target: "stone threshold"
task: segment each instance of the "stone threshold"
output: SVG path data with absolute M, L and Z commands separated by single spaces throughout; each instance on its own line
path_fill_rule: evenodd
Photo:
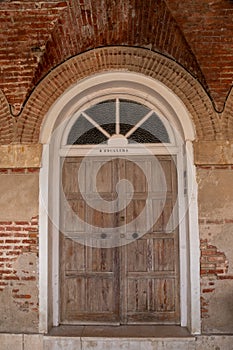
M 131 338 L 129 332 L 124 338 L 120 337 L 111 337 L 98 336 L 83 337 L 77 336 L 67 336 L 36 334 L 20 334 L 0 333 L 0 350 L 66 350 L 124 350 L 196 350 L 211 350 L 215 349 L 228 350 L 233 349 L 233 334 L 229 335 L 215 335 L 211 334 L 207 335 L 190 336 L 186 337 L 186 332 L 181 329 L 181 333 L 173 333 L 172 334 L 173 327 L 156 326 L 159 331 L 146 339 L 146 333 L 141 334 L 141 333 Z M 164 334 L 167 334 L 169 327 L 171 332 L 167 338 L 164 338 Z M 161 328 L 165 328 L 164 333 L 163 333 Z M 139 326 L 135 326 L 135 332 L 138 327 Z
M 90 337 L 99 338 L 97 337 L 106 338 L 142 338 L 146 339 L 151 338 L 164 338 L 168 340 L 169 338 L 174 339 L 180 339 L 195 340 L 195 336 L 191 335 L 187 328 L 178 326 L 168 326 L 156 325 L 130 325 L 112 326 L 102 325 L 104 326 L 96 325 L 81 326 L 71 325 L 61 325 L 57 327 L 53 327 L 47 335 L 53 337 L 77 337 L 81 338 Z

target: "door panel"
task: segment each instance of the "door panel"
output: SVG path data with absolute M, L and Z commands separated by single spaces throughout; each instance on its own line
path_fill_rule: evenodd
M 153 240 L 154 262 L 154 271 L 174 271 L 175 267 L 174 244 L 174 239 L 172 238 L 157 238 Z
M 148 234 L 134 242 L 124 247 L 125 251 L 124 255 L 125 265 L 124 278 L 127 282 L 125 297 L 127 319 L 126 323 L 179 323 L 179 295 L 178 270 L 177 272 L 174 244 L 174 238 L 161 238 L 151 237 L 152 235 Z
M 167 156 L 156 157 L 159 161 L 153 162 L 151 157 L 144 157 L 134 156 L 135 162 L 124 158 L 108 157 L 88 157 L 84 159 L 80 157 L 66 158 L 63 163 L 62 170 L 62 190 L 65 194 L 61 199 L 61 219 L 60 250 L 61 255 L 60 274 L 60 295 L 61 323 L 69 324 L 108 323 L 128 323 L 179 324 L 179 308 L 178 229 L 175 224 L 177 214 L 174 208 L 177 196 L 177 182 L 175 165 L 171 157 Z M 123 237 L 130 243 L 114 248 L 103 248 L 104 240 L 108 240 L 108 231 L 112 228 L 116 228 L 113 234 L 117 237 Z M 144 228 L 151 228 L 142 235 Z M 158 216 L 154 223 L 153 216 Z M 129 182 L 121 182 L 125 178 Z M 84 244 L 79 243 L 81 237 Z
M 61 270 L 61 321 L 66 324 L 79 323 L 108 322 L 119 322 L 119 290 L 118 279 L 115 277 L 120 274 L 117 270 L 119 265 L 117 248 L 113 249 L 95 248 L 80 244 L 62 234 L 60 243 L 62 251 L 63 268 Z

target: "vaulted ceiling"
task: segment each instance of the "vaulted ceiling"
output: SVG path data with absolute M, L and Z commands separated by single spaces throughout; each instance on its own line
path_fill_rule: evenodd
M 19 1 L 9 0 L 0 0 L 0 87 L 11 107 L 12 115 L 18 115 L 34 88 L 48 72 L 71 57 L 86 51 L 105 46 L 131 46 L 143 48 L 160 53 L 178 63 L 197 79 L 209 95 L 217 112 L 222 111 L 233 82 L 233 1 L 229 0 L 146 0 L 68 0 L 64 1 L 52 0 L 23 0 Z

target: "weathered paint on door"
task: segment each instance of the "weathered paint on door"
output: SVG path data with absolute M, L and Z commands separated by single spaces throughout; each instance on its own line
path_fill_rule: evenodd
M 72 324 L 87 324 L 91 323 L 104 324 L 114 323 L 121 324 L 145 323 L 162 324 L 179 324 L 179 271 L 178 228 L 175 224 L 177 211 L 173 210 L 177 197 L 177 181 L 175 164 L 171 156 L 156 156 L 157 161 L 153 162 L 152 156 L 148 157 L 136 156 L 132 159 L 111 157 L 68 157 L 62 161 L 62 190 L 65 196 L 61 202 L 61 218 L 60 251 L 61 256 L 60 271 L 60 306 L 61 323 Z M 113 242 L 119 243 L 111 248 L 104 248 L 104 244 L 108 239 L 108 235 L 102 229 L 115 227 Z M 161 168 L 165 178 L 165 188 L 161 176 Z M 143 228 L 151 228 L 142 235 Z M 124 182 L 118 183 L 126 178 L 131 184 Z M 96 182 L 92 176 L 97 171 Z M 152 219 L 158 216 L 156 222 Z M 123 245 L 119 244 L 122 238 Z M 158 215 L 152 215 L 158 211 Z M 160 200 L 165 197 L 165 201 Z

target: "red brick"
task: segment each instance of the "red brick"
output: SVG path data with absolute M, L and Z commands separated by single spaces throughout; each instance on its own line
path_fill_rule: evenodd
M 15 280 L 17 280 L 21 279 L 17 276 L 10 275 L 12 276 L 3 276 L 2 279 L 5 280 L 13 280 L 11 281 Z
M 30 223 L 27 221 L 15 221 L 15 225 L 27 225 Z
M 35 281 L 36 279 L 36 277 L 34 276 L 25 276 L 21 277 L 21 280 L 24 281 Z
M 10 221 L 0 221 L 0 225 L 3 226 L 10 225 L 14 224 Z
M 24 227 L 23 229 L 24 231 L 33 232 L 38 232 L 38 228 L 36 227 Z
M 218 276 L 218 279 L 223 280 L 228 280 L 226 279 L 232 280 L 233 278 L 233 276 L 227 275 L 223 276 Z
M 201 253 L 202 256 L 211 256 L 216 255 L 216 250 L 209 250 L 205 249 L 207 250 L 202 250 Z
M 16 298 L 23 299 L 31 299 L 31 295 L 27 294 L 16 294 L 12 297 Z

